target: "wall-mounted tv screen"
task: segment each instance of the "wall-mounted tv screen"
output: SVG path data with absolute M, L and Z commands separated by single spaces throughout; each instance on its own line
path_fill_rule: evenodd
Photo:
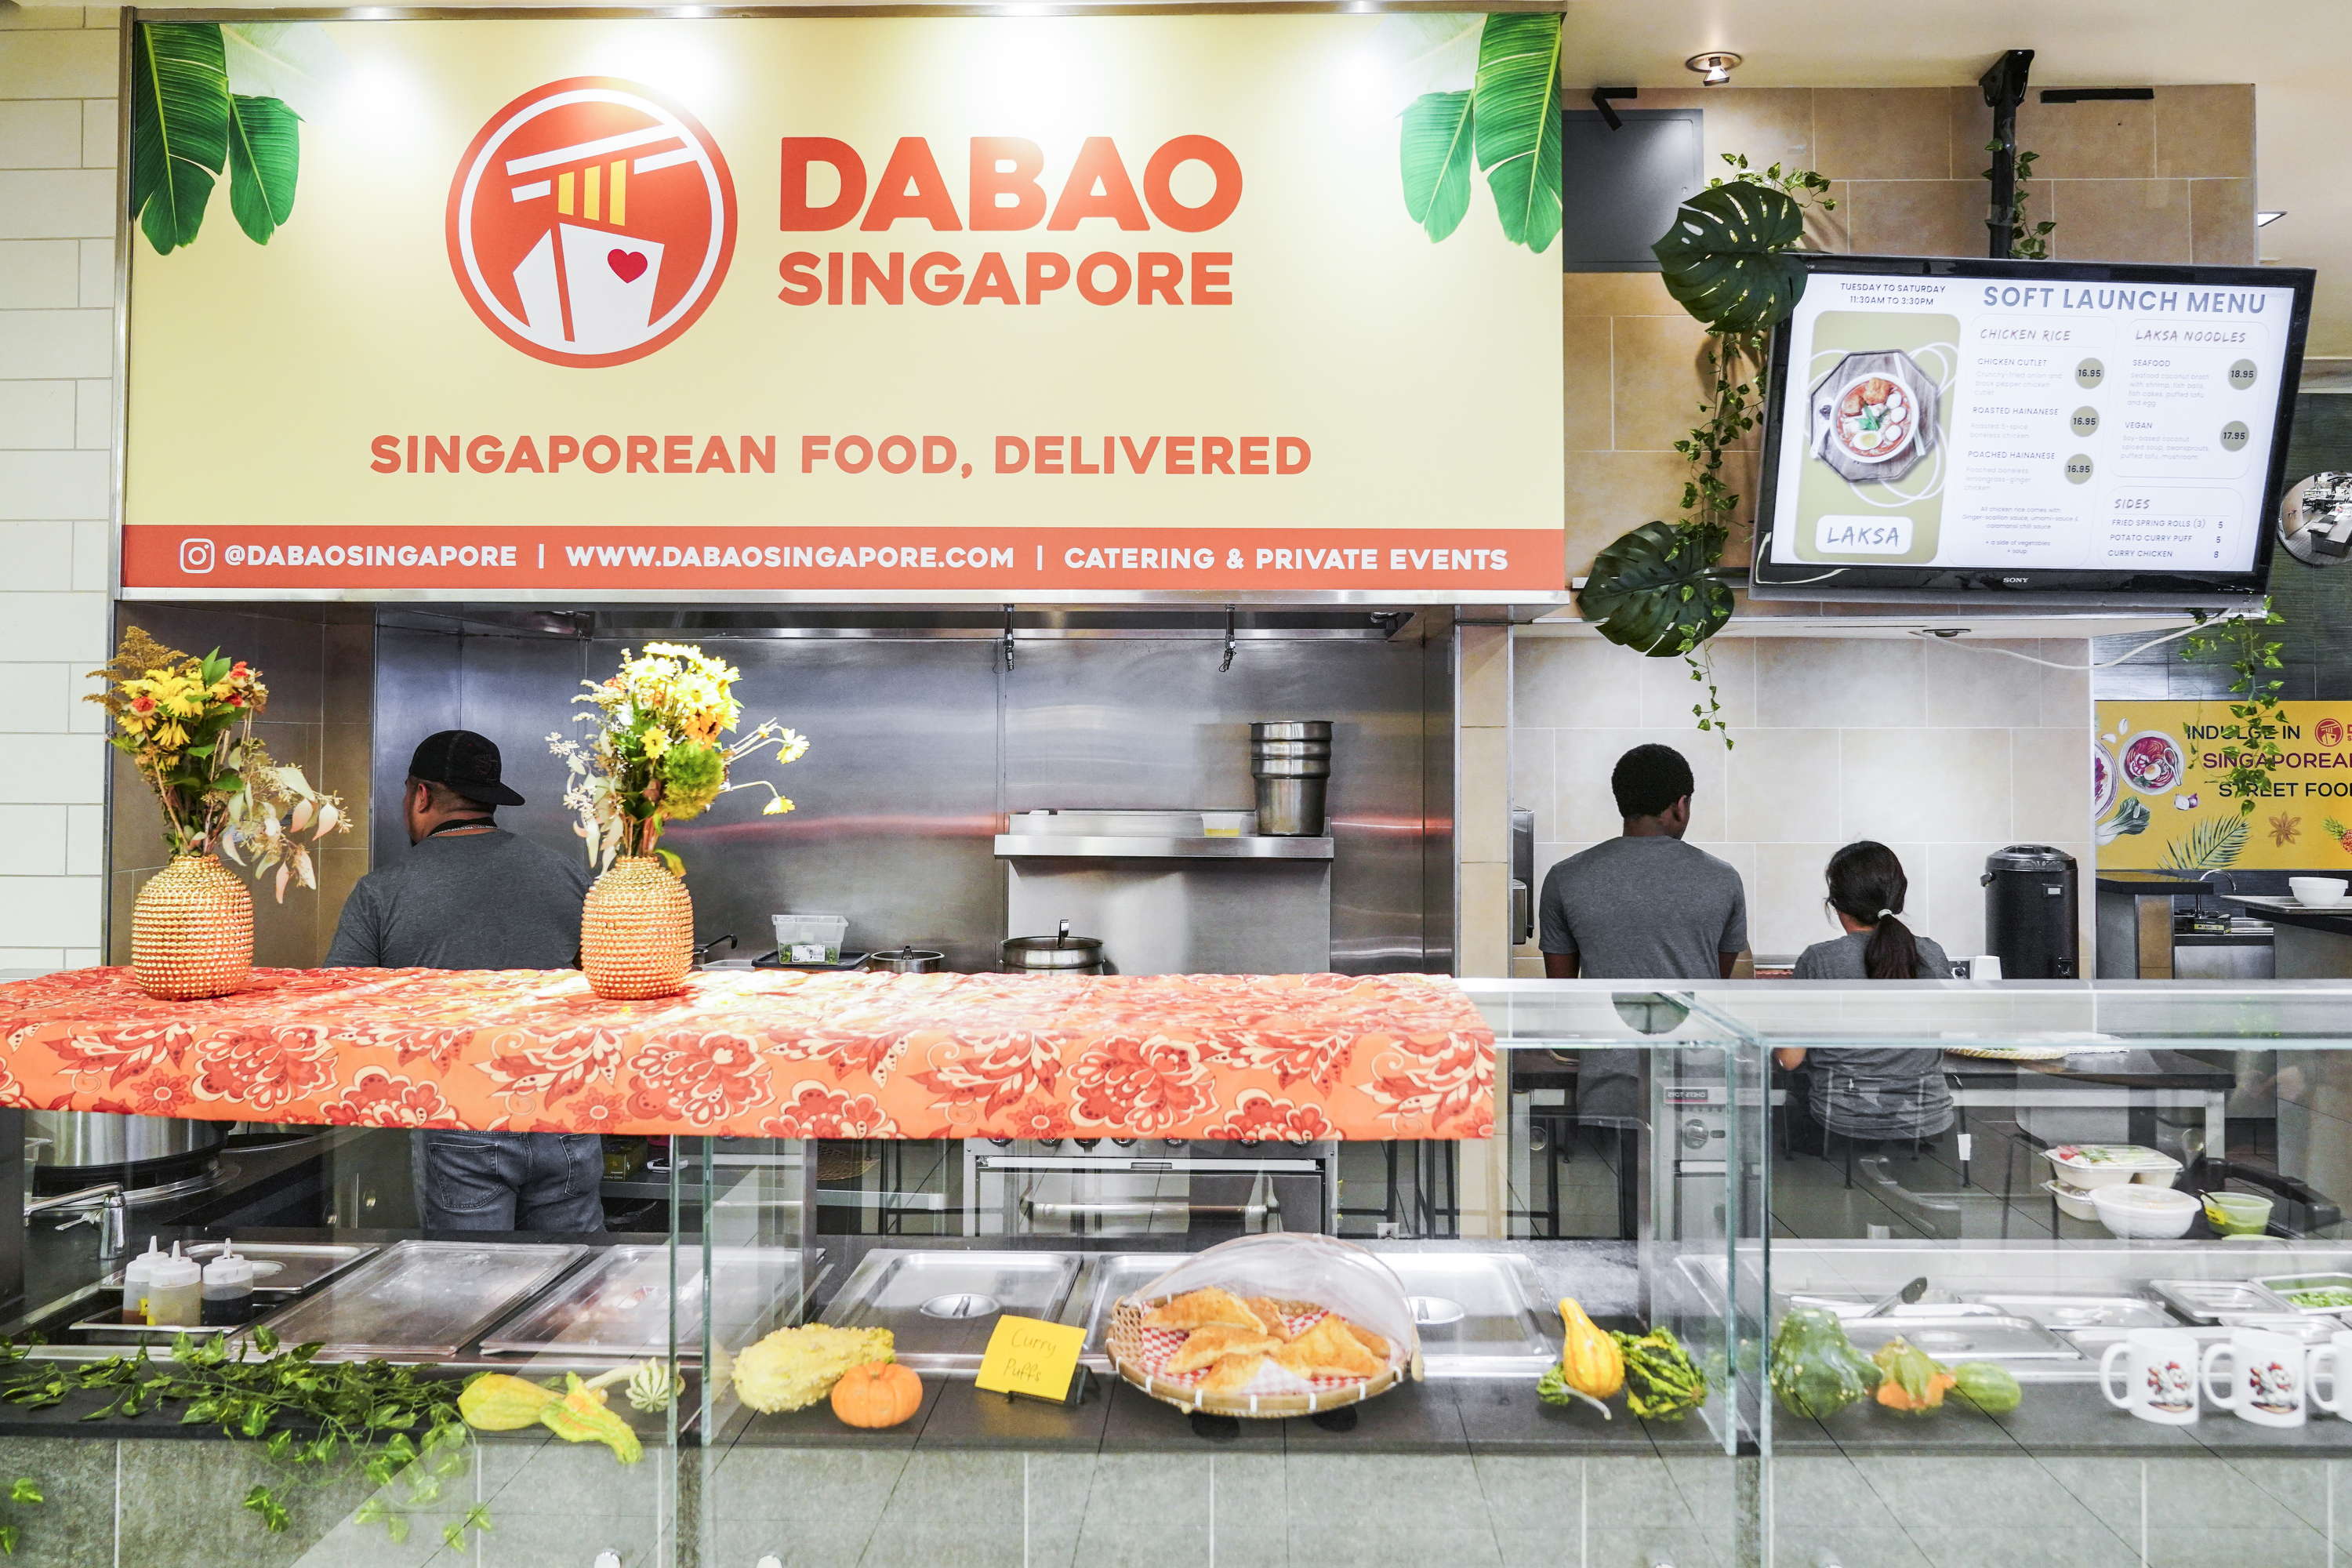
M 2310 270 L 1807 255 L 1809 281 L 1792 316 L 1772 334 L 1752 584 L 1761 596 L 1914 598 L 2044 592 L 2143 603 L 2229 598 L 2264 587 L 2313 285 Z

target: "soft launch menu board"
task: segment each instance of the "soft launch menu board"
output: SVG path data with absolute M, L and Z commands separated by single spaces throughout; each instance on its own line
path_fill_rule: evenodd
M 1787 379 L 1777 415 L 1780 460 L 1773 498 L 1771 562 L 2001 570 L 2227 574 L 2250 571 L 2254 562 L 2295 301 L 2291 287 L 2099 281 L 2013 271 L 1998 278 L 1815 274 L 1786 328 Z

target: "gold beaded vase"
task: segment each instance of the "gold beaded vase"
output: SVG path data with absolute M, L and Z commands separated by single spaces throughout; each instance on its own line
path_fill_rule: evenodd
M 134 909 L 131 970 L 135 982 L 152 996 L 175 1000 L 205 998 L 235 992 L 245 984 L 253 964 L 254 919 L 250 893 L 245 883 L 208 853 L 178 856 L 142 886 Z
M 691 964 L 693 942 L 692 900 L 682 883 L 655 857 L 623 857 L 600 876 L 586 895 L 582 929 L 582 965 L 593 992 L 605 999 L 628 1000 L 662 996 L 679 991 Z

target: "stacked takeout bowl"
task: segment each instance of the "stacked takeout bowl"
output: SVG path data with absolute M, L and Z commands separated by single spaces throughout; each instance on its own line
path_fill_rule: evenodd
M 2054 1170 L 2053 1179 L 2043 1184 L 2065 1215 L 2082 1220 L 2098 1220 L 2118 1237 L 2170 1238 L 2185 1234 L 2200 1208 L 2191 1195 L 2170 1191 L 2181 1164 L 2158 1150 L 2130 1144 L 2062 1144 L 2041 1151 Z

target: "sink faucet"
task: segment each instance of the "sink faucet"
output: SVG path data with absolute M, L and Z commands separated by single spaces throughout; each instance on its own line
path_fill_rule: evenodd
M 119 1257 L 124 1249 L 127 1226 L 127 1206 L 121 1184 L 113 1181 L 49 1198 L 29 1201 L 24 1205 L 24 1216 L 28 1220 L 37 1214 L 73 1208 L 83 1211 L 58 1228 L 63 1229 L 88 1221 L 98 1229 L 98 1258 L 107 1260 Z

